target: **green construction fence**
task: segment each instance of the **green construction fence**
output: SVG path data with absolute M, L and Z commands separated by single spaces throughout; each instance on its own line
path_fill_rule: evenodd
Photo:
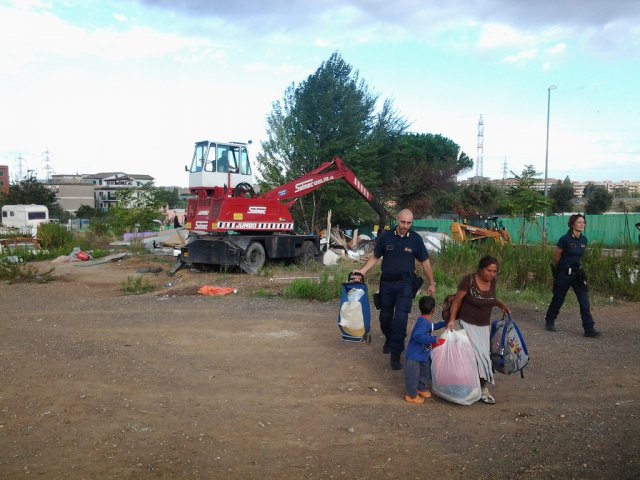
M 587 223 L 585 234 L 591 243 L 596 242 L 610 248 L 622 247 L 632 245 L 638 247 L 640 243 L 640 231 L 636 226 L 640 221 L 640 213 L 629 213 L 626 214 L 585 215 Z M 511 237 L 513 243 L 522 244 L 543 244 L 543 229 L 546 227 L 548 243 L 556 244 L 558 238 L 566 233 L 568 229 L 568 222 L 570 215 L 557 215 L 559 216 L 539 217 L 530 222 L 517 218 L 500 218 L 498 223 L 506 228 Z M 428 230 L 450 234 L 450 225 L 453 220 L 414 220 L 413 227 L 417 230 Z

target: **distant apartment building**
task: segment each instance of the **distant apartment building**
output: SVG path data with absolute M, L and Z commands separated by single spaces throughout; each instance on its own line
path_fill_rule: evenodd
M 9 170 L 8 166 L 4 165 L 0 165 L 0 192 L 8 194 L 9 192 L 9 183 L 10 185 L 9 176 Z
M 584 189 L 589 184 L 596 186 L 601 186 L 611 193 L 619 189 L 626 188 L 631 196 L 640 193 L 640 181 L 633 181 L 627 180 L 615 181 L 606 180 L 602 181 L 589 181 L 583 182 L 571 181 L 574 193 L 577 198 L 582 198 L 584 195 Z M 514 178 L 508 178 L 500 180 L 494 180 L 484 177 L 474 177 L 458 182 L 463 185 L 475 184 L 485 182 L 504 187 L 511 187 L 517 185 L 518 180 Z M 554 185 L 563 181 L 553 178 L 547 178 L 547 192 Z M 544 180 L 539 180 L 533 186 L 534 189 L 544 193 Z
M 82 175 L 83 179 L 94 184 L 94 190 L 95 208 L 102 211 L 106 211 L 110 208 L 117 204 L 117 192 L 126 189 L 140 187 L 153 182 L 154 178 L 148 175 L 140 175 L 128 174 L 121 172 L 108 172 L 89 175 Z
M 152 182 L 154 178 L 148 175 L 134 175 L 121 172 L 109 172 L 93 174 L 68 174 L 52 175 L 51 180 L 45 185 L 56 193 L 56 197 L 62 208 L 75 215 L 80 206 L 85 205 L 102 211 L 106 211 L 117 203 L 117 192 L 121 189 L 139 187 Z
M 55 192 L 57 200 L 63 210 L 75 215 L 78 209 L 83 205 L 95 208 L 94 185 L 90 182 L 83 180 L 82 175 L 77 174 L 73 175 L 62 175 L 54 174 L 45 186 Z
M 640 181 L 635 181 L 623 180 L 614 182 L 609 180 L 604 181 L 578 182 L 572 182 L 575 195 L 579 198 L 583 197 L 584 188 L 590 183 L 596 186 L 603 186 L 608 192 L 613 193 L 618 190 L 627 189 L 630 195 L 634 195 L 640 193 Z

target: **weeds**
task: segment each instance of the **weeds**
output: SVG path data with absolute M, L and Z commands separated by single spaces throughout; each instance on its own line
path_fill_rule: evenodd
M 94 259 L 102 258 L 106 256 L 107 256 L 108 252 L 107 250 L 100 248 L 95 248 L 91 250 L 89 250 L 89 252 Z
M 132 253 L 135 254 L 143 254 L 148 252 L 148 251 L 144 244 L 143 239 L 138 238 L 134 238 L 136 239 L 131 240 L 129 248 Z
M 112 237 L 97 235 L 91 232 L 83 232 L 75 233 L 68 231 L 65 227 L 58 224 L 49 223 L 40 225 L 38 229 L 38 240 L 43 248 L 40 250 L 34 250 L 21 247 L 9 249 L 4 256 L 13 256 L 18 257 L 20 262 L 27 262 L 49 260 L 62 256 L 69 255 L 74 247 L 78 247 L 83 251 L 88 253 L 94 258 L 102 258 L 108 254 L 107 248 Z
M 282 293 L 283 297 L 325 301 L 339 299 L 342 286 L 348 279 L 349 272 L 358 268 L 358 266 L 351 264 L 340 264 L 334 267 L 325 267 L 320 264 L 314 264 L 303 267 L 294 265 L 285 268 L 287 272 L 294 272 L 298 275 L 302 275 L 306 274 L 312 276 L 317 275 L 317 278 L 308 278 L 295 280 L 283 289 Z
M 337 282 L 334 277 L 330 279 L 328 273 L 325 272 L 321 275 L 320 280 L 304 279 L 295 280 L 283 290 L 284 297 L 326 301 L 340 297 L 341 282 Z
M 38 238 L 43 248 L 51 250 L 59 248 L 72 248 L 74 241 L 74 234 L 62 225 L 54 223 L 45 223 L 38 226 Z
M 640 262 L 634 256 L 632 247 L 628 247 L 622 250 L 622 256 L 603 255 L 602 245 L 595 245 L 587 250 L 583 262 L 590 288 L 604 296 L 621 298 L 634 301 L 640 300 L 640 280 L 639 276 Z
M 19 261 L 15 262 L 10 262 L 5 259 L 0 262 L 0 279 L 6 281 L 11 284 L 16 283 L 45 283 L 51 281 L 54 268 L 52 268 L 44 272 L 40 273 L 37 269 L 30 265 Z
M 121 290 L 125 293 L 138 294 L 147 293 L 152 291 L 156 288 L 151 284 L 144 278 L 140 276 L 134 276 L 136 277 L 129 276 L 125 282 L 123 282 Z
M 456 288 L 459 281 L 464 275 L 474 271 L 480 258 L 486 255 L 496 256 L 500 263 L 498 286 L 506 300 L 513 298 L 520 302 L 539 303 L 547 303 L 550 299 L 553 279 L 550 267 L 554 249 L 543 246 L 531 246 L 509 245 L 500 247 L 492 243 L 487 243 L 483 245 L 471 246 L 456 244 L 447 244 L 433 261 L 436 280 L 438 284 L 438 297 L 444 296 Z M 640 279 L 638 275 L 639 264 L 631 247 L 625 249 L 620 257 L 606 255 L 600 245 L 595 244 L 588 247 L 582 262 L 587 275 L 590 290 L 594 295 L 608 298 L 612 296 L 632 301 L 640 301 Z M 571 294 L 566 298 L 571 303 Z
M 499 297 L 506 302 L 546 306 L 550 302 L 553 280 L 551 266 L 553 246 L 508 245 L 501 247 L 492 242 L 478 245 L 447 244 L 440 253 L 430 255 L 436 284 L 436 302 L 441 304 L 445 296 L 455 292 L 460 281 L 464 275 L 474 272 L 480 258 L 485 255 L 495 256 L 500 261 L 500 270 L 497 287 Z M 276 296 L 313 300 L 330 301 L 339 299 L 342 283 L 346 282 L 350 271 L 358 269 L 361 263 L 344 260 L 334 267 L 326 267 L 319 263 L 305 266 L 267 264 L 257 275 L 262 278 L 307 276 L 312 278 L 299 278 L 284 286 L 275 285 L 257 290 L 254 295 L 259 297 Z M 590 245 L 583 259 L 583 264 L 588 276 L 592 303 L 610 302 L 610 297 L 621 300 L 640 301 L 640 277 L 638 260 L 634 256 L 636 252 L 630 247 L 617 257 L 607 256 L 599 245 Z M 365 280 L 371 297 L 379 288 L 381 261 L 368 272 Z M 569 294 L 566 299 L 567 306 L 577 304 L 574 296 Z

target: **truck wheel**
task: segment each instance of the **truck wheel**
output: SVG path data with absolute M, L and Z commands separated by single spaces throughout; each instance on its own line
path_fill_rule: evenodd
M 312 264 L 315 260 L 316 256 L 315 247 L 314 243 L 311 241 L 305 241 L 302 245 L 300 250 L 300 254 L 298 259 L 298 263 L 302 265 L 308 265 Z
M 265 262 L 266 258 L 264 247 L 259 242 L 252 242 L 249 246 L 240 262 L 240 267 L 246 272 L 250 274 L 257 274 L 262 268 Z

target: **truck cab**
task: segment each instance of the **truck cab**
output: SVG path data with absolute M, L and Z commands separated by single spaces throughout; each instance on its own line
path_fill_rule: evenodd
M 195 149 L 190 166 L 185 166 L 185 170 L 189 173 L 189 188 L 227 187 L 232 189 L 241 183 L 253 186 L 255 182 L 250 163 L 246 144 L 238 142 L 230 142 L 200 141 L 195 144 Z

